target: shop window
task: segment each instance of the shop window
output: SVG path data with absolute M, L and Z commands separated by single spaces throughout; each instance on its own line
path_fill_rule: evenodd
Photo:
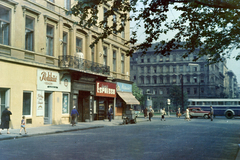
M 68 114 L 69 112 L 69 95 L 67 94 L 63 94 L 62 101 L 63 99 L 62 106 L 62 114 Z
M 32 92 L 23 92 L 23 104 L 22 115 L 29 116 L 27 115 L 31 115 L 32 105 Z
M 10 31 L 10 10 L 2 7 L 1 5 L 0 8 L 0 44 L 9 45 Z

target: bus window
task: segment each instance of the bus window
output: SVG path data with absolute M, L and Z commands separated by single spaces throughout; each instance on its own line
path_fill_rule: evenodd
M 218 105 L 218 102 L 212 102 L 212 105 Z
M 195 102 L 192 102 L 192 105 L 195 105 Z
M 210 102 L 203 102 L 203 105 L 210 105 Z
M 238 105 L 237 101 L 232 102 L 235 104 L 233 105 Z
M 238 105 L 240 105 L 240 101 L 239 100 Z
M 192 104 L 190 103 L 192 102 L 188 102 L 188 105 Z
M 224 103 L 222 102 L 218 102 L 218 105 L 224 105 Z
M 225 105 L 232 105 L 232 102 L 228 101 L 227 102 L 226 100 Z
M 202 102 L 197 102 L 197 105 L 202 105 Z

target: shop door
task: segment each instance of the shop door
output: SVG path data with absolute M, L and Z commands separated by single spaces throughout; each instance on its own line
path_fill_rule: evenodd
M 45 98 L 44 96 L 45 100 L 44 115 L 44 124 L 52 124 L 52 94 L 50 93 L 45 93 Z
M 79 91 L 79 96 L 78 103 L 79 101 L 79 106 L 78 110 L 80 115 L 79 117 L 79 121 L 83 122 L 90 121 L 90 92 L 83 91 Z

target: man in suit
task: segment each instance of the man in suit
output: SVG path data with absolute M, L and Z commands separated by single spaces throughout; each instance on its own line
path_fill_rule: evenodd
M 75 126 L 76 124 L 76 119 L 79 115 L 78 111 L 76 110 L 76 106 L 74 106 L 71 112 L 72 119 L 71 123 L 72 121 L 72 126 Z
M 210 113 L 211 121 L 213 121 L 214 110 L 212 106 L 210 106 Z
M 113 115 L 113 111 L 111 107 L 111 105 L 109 105 L 108 114 L 107 112 L 108 116 L 109 122 L 111 122 L 112 116 Z

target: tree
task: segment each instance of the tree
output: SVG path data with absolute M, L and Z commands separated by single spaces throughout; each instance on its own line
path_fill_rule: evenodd
M 240 4 L 238 0 L 96 0 L 92 1 L 86 0 L 77 0 L 78 2 L 71 9 L 68 13 L 76 16 L 80 16 L 80 20 L 77 24 L 85 28 L 89 28 L 94 25 L 100 27 L 102 30 L 98 37 L 91 45 L 96 44 L 99 40 L 107 38 L 110 34 L 122 32 L 127 21 L 137 21 L 136 29 L 132 31 L 132 37 L 125 43 L 133 45 L 127 54 L 131 56 L 136 50 L 142 50 L 145 55 L 147 50 L 151 46 L 153 42 L 160 42 L 159 45 L 155 46 L 156 54 L 169 55 L 171 51 L 179 48 L 188 50 L 182 57 L 186 57 L 197 49 L 200 49 L 197 57 L 192 61 L 196 61 L 203 56 L 207 55 L 210 64 L 222 61 L 230 56 L 232 50 L 240 48 Z M 180 16 L 171 22 L 167 22 L 167 13 L 172 5 L 173 9 L 182 12 Z M 143 25 L 145 31 L 146 37 L 145 41 L 140 44 L 137 44 L 137 37 L 136 30 Z M 99 20 L 98 13 L 101 5 L 108 6 L 110 5 L 104 15 L 105 16 L 103 20 Z M 159 38 L 168 35 L 168 32 L 177 31 L 174 37 L 160 41 Z M 111 25 L 109 25 L 108 21 L 113 21 L 112 17 L 117 13 L 119 16 L 119 20 Z M 234 59 L 239 60 L 240 56 L 239 54 Z M 142 6 L 140 9 L 137 8 L 141 2 Z M 130 11 L 133 16 L 129 16 Z
M 132 92 L 135 97 L 140 103 L 141 106 L 144 106 L 144 101 L 145 103 L 146 96 L 145 96 L 141 93 L 141 89 L 137 87 L 138 86 L 134 83 L 133 82 L 132 88 Z
M 180 87 L 176 85 L 173 85 L 170 89 L 169 93 L 170 92 L 169 96 L 171 100 L 172 105 L 173 105 L 175 110 L 179 109 L 178 108 L 178 107 L 182 108 L 182 93 Z M 184 110 L 186 105 L 187 107 L 188 98 L 186 93 L 183 93 L 184 106 Z
M 162 108 L 166 108 L 165 107 L 166 102 L 164 101 L 164 97 L 160 95 L 159 94 L 156 98 L 152 98 L 153 104 L 154 109 L 159 110 Z

